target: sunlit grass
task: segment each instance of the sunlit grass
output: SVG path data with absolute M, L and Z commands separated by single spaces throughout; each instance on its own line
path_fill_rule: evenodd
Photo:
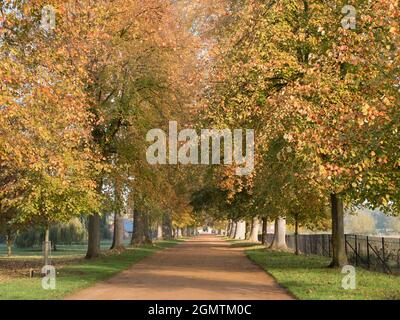
M 30 299 L 61 299 L 68 294 L 87 287 L 98 281 L 104 280 L 129 267 L 133 264 L 150 255 L 160 250 L 176 245 L 180 241 L 174 240 L 169 241 L 160 241 L 152 245 L 129 248 L 119 254 L 108 255 L 91 261 L 82 260 L 78 263 L 67 265 L 57 270 L 56 281 L 56 290 L 44 290 L 41 285 L 41 277 L 30 278 L 26 276 L 12 279 L 0 283 L 0 299 Z
M 325 300 L 351 300 L 355 299 L 359 300 L 366 299 L 400 299 L 400 277 L 381 273 L 371 272 L 361 268 L 356 268 L 356 289 L 352 290 L 346 290 L 342 288 L 342 280 L 345 274 L 342 274 L 340 269 L 331 269 L 326 267 L 329 265 L 330 259 L 326 257 L 301 255 L 297 256 L 289 252 L 278 252 L 262 249 L 245 251 L 249 258 L 261 266 L 276 279 L 279 283 L 300 299 Z
M 52 250 L 51 255 L 56 258 L 59 257 L 84 256 L 86 252 L 87 248 L 87 244 L 74 244 L 70 245 L 56 245 L 57 251 Z M 16 258 L 20 257 L 24 259 L 29 258 L 36 258 L 41 259 L 43 255 L 42 249 L 41 247 L 27 248 L 21 248 L 13 247 L 12 254 L 11 258 Z M 0 258 L 7 258 L 7 250 L 5 244 L 0 244 Z M 105 250 L 111 247 L 111 241 L 101 241 L 101 249 Z M 129 242 L 125 240 L 125 245 L 129 245 Z

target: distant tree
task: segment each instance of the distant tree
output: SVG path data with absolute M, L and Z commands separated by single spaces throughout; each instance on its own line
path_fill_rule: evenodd
M 391 230 L 396 233 L 399 234 L 400 234 L 400 218 L 398 217 L 387 217 L 386 221 L 385 222 L 385 229 L 387 230 Z
M 376 226 L 375 221 L 372 215 L 368 212 L 360 211 L 355 214 L 347 214 L 344 220 L 345 232 L 350 233 L 366 235 L 370 235 L 376 233 Z

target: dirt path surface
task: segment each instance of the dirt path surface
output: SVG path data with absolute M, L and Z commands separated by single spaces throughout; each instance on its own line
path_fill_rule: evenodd
M 67 299 L 76 300 L 116 299 L 121 300 L 144 300 L 148 299 L 163 300 L 184 300 L 197 299 L 201 300 L 250 299 L 293 299 L 285 290 L 277 284 L 275 280 L 247 258 L 241 248 L 232 248 L 229 243 L 216 236 L 202 235 L 157 253 L 145 259 L 106 281 L 102 282 L 68 297 Z

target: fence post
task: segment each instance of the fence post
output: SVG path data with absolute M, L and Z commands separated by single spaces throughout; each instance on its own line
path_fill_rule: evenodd
M 310 239 L 313 241 L 311 241 L 312 247 L 311 246 L 312 250 L 311 250 L 312 252 L 310 253 L 315 254 L 316 254 L 316 251 L 317 239 L 314 237 Z
M 309 251 L 310 245 L 309 236 L 307 235 L 305 239 L 305 246 L 306 252 L 307 254 L 311 253 Z
M 304 247 L 304 243 L 303 241 L 304 235 L 299 235 L 299 250 L 304 254 L 305 252 Z
M 366 237 L 367 243 L 367 261 L 368 269 L 370 269 L 370 258 L 369 243 L 369 236 Z
M 385 257 L 385 241 L 383 236 L 382 239 L 382 256 L 383 256 L 382 258 L 384 263 L 383 267 L 384 269 L 386 264 Z
M 354 235 L 355 239 L 354 237 L 355 241 L 355 263 L 357 267 L 358 265 L 358 246 L 357 235 Z
M 315 250 L 315 254 L 318 255 L 319 254 L 318 251 L 318 247 L 320 243 L 319 239 L 316 237 Z
M 397 266 L 399 270 L 400 268 L 400 237 L 399 240 L 399 250 L 397 250 Z
M 330 258 L 331 256 L 331 235 L 328 234 L 328 252 Z

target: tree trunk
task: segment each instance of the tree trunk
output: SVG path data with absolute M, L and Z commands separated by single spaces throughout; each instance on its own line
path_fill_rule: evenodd
M 13 241 L 12 236 L 9 232 L 6 236 L 7 253 L 7 255 L 9 258 L 12 254 L 12 247 Z
M 228 220 L 227 235 L 230 235 L 232 227 L 233 221 L 232 220 Z
M 91 215 L 90 215 L 88 220 L 88 247 L 87 252 L 85 257 L 86 259 L 90 259 L 97 258 L 100 254 L 101 251 L 100 246 L 100 230 L 101 218 L 99 214 L 100 213 L 95 213 Z M 97 184 L 97 191 L 100 195 L 101 193 L 103 184 L 101 179 Z
M 298 233 L 299 228 L 298 219 L 298 215 L 296 215 L 295 218 L 295 254 L 298 255 L 299 255 L 299 231 Z
M 170 240 L 173 238 L 172 229 L 172 224 L 171 219 L 169 215 L 165 214 L 163 217 L 162 231 L 164 240 Z
M 263 245 L 267 245 L 267 232 L 268 220 L 265 216 L 262 220 L 262 243 Z
M 88 231 L 88 248 L 85 259 L 89 259 L 96 258 L 100 255 L 100 214 L 96 213 L 89 216 Z
M 250 236 L 252 231 L 253 226 L 252 223 L 250 223 L 246 221 L 245 224 L 245 240 L 250 240 Z
M 259 240 L 258 241 L 259 226 L 259 222 L 258 217 L 253 217 L 252 222 L 252 226 L 250 235 L 249 240 L 253 242 L 258 242 Z
M 287 249 L 286 240 L 286 219 L 280 217 L 275 220 L 275 228 L 274 239 L 270 247 L 272 249 L 282 250 L 286 250 Z
M 44 265 L 46 266 L 50 264 L 49 258 L 50 250 L 50 229 L 48 225 L 47 224 L 45 231 L 44 248 Z
M 123 242 L 124 226 L 124 222 L 123 215 L 121 211 L 122 204 L 121 193 L 121 189 L 120 182 L 116 178 L 114 188 L 114 192 L 116 204 L 116 208 L 114 214 L 113 238 L 112 244 L 110 249 L 119 249 L 124 247 Z
M 343 201 L 339 196 L 335 194 L 331 194 L 331 204 L 332 226 L 332 249 L 333 255 L 331 265 L 329 266 L 333 268 L 338 267 L 342 267 L 348 264 L 347 256 L 345 250 L 344 220 L 344 212 Z
M 236 230 L 234 239 L 239 240 L 243 240 L 245 239 L 246 227 L 246 222 L 242 220 L 238 222 L 237 223 Z
M 232 220 L 232 225 L 229 235 L 230 238 L 234 238 L 236 233 L 237 226 L 237 222 L 233 221 Z
M 163 230 L 162 225 L 163 224 L 159 223 L 157 225 L 157 240 L 162 240 L 163 238 Z
M 144 226 L 143 231 L 144 229 L 144 240 L 146 244 L 152 244 L 151 233 L 150 226 L 149 217 L 147 213 L 144 213 L 143 216 L 143 220 Z
M 232 238 L 235 238 L 236 236 L 236 235 L 238 228 L 238 221 L 235 221 L 232 235 Z
M 135 245 L 135 238 L 138 237 L 139 229 L 140 227 L 141 229 L 140 223 L 141 225 L 140 219 L 140 215 L 134 208 L 133 211 L 133 226 L 131 240 L 131 245 Z
M 150 238 L 149 231 L 149 227 L 147 214 L 145 214 L 136 210 L 134 210 L 134 224 L 133 228 L 134 228 L 132 236 L 131 244 L 136 245 L 151 244 L 152 242 Z
M 114 221 L 114 229 L 112 245 L 110 249 L 119 249 L 124 247 L 123 243 L 124 223 L 123 219 L 123 215 L 121 215 L 120 209 L 115 210 Z

